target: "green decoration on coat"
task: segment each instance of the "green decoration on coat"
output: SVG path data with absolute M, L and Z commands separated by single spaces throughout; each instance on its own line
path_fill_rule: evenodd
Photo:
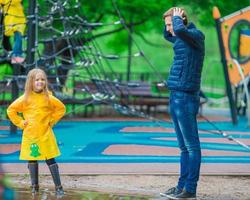
M 32 143 L 30 146 L 31 153 L 30 156 L 37 157 L 41 155 L 39 151 L 39 147 L 36 143 Z

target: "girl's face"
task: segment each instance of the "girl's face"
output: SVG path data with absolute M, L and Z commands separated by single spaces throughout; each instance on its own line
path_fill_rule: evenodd
M 43 73 L 37 73 L 35 76 L 35 78 L 33 84 L 33 91 L 38 92 L 38 93 L 44 91 L 46 84 L 46 79 Z

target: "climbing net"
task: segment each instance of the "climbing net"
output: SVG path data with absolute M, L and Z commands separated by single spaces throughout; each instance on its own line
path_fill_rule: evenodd
M 133 38 L 126 24 L 125 20 L 122 16 L 115 1 L 112 1 L 114 10 L 117 14 L 117 20 L 109 23 L 95 22 L 90 22 L 82 11 L 80 2 L 76 0 L 57 1 L 51 0 L 37 2 L 34 16 L 26 15 L 27 21 L 32 18 L 32 24 L 35 24 L 35 34 L 32 36 L 35 41 L 32 51 L 34 52 L 34 58 L 32 63 L 23 62 L 20 66 L 24 72 L 23 74 L 16 74 L 2 81 L 8 85 L 13 78 L 18 84 L 19 89 L 23 89 L 24 83 L 26 76 L 27 70 L 34 67 L 38 67 L 44 69 L 48 75 L 51 88 L 60 99 L 75 102 L 75 94 L 78 93 L 78 97 L 84 97 L 82 106 L 97 102 L 111 105 L 115 108 L 121 109 L 117 103 L 120 102 L 120 98 L 129 95 L 133 88 L 141 86 L 139 82 L 124 81 L 114 69 L 116 61 L 122 59 L 128 59 L 128 57 L 139 58 L 144 59 L 148 65 L 154 72 L 161 85 L 164 86 L 165 82 L 164 77 L 155 68 L 150 62 L 138 44 Z M 137 52 L 133 52 L 127 56 L 115 55 L 108 55 L 103 52 L 97 40 L 98 35 L 94 31 L 105 26 L 112 27 L 116 27 L 127 30 L 137 48 Z M 9 61 L 9 56 L 10 48 L 6 48 L 6 44 L 2 46 L 2 51 L 5 56 L 5 61 Z M 1 26 L 2 30 L 2 40 L 10 40 L 4 36 L 4 26 Z M 28 40 L 32 40 L 29 35 L 24 35 L 25 45 Z M 130 107 L 123 102 L 123 109 Z M 27 51 L 24 46 L 24 51 Z M 79 103 L 79 99 L 76 101 Z

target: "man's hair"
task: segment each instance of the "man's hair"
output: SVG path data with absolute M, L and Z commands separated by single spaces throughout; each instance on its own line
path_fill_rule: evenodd
M 163 16 L 163 20 L 165 20 L 165 18 L 169 16 L 172 17 L 173 17 L 173 12 L 174 8 L 175 8 L 177 7 L 173 7 L 171 8 L 164 13 Z M 182 8 L 180 9 L 184 11 L 182 17 L 184 25 L 187 25 L 188 23 L 187 15 L 184 9 Z

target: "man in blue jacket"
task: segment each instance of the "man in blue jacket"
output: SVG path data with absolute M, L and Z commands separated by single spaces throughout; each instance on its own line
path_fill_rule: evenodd
M 188 23 L 187 16 L 183 8 L 174 7 L 165 12 L 163 16 L 165 22 L 164 33 L 164 38 L 173 44 L 174 56 L 174 60 L 170 70 L 169 76 L 167 81 L 167 85 L 170 91 L 170 112 L 174 125 L 178 143 L 181 152 L 180 155 L 180 176 L 177 185 L 174 187 L 161 194 L 168 197 L 170 199 L 196 199 L 196 190 L 200 172 L 201 156 L 201 151 L 197 125 L 197 115 L 199 107 L 199 97 L 201 77 L 202 68 L 204 57 L 204 40 L 205 38 L 202 32 L 197 29 L 193 23 Z

